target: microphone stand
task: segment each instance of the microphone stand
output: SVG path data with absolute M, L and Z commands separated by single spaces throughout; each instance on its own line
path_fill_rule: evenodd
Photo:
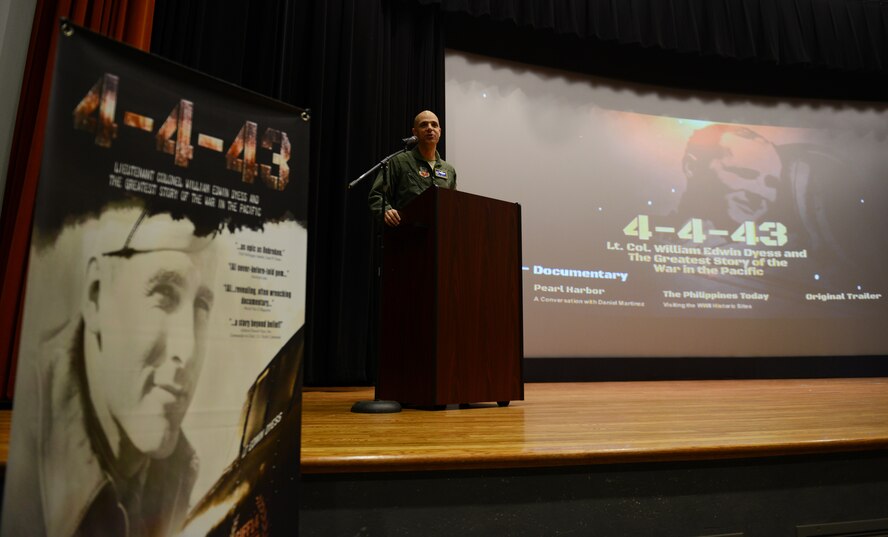
M 407 151 L 411 146 L 410 142 L 415 140 L 405 139 L 406 144 L 404 148 L 387 156 L 359 177 L 348 184 L 347 189 L 350 190 L 380 169 L 382 170 L 383 178 L 381 207 L 379 215 L 379 231 L 376 236 L 375 247 L 375 254 L 378 261 L 374 284 L 377 290 L 376 295 L 378 299 L 376 321 L 373 328 L 378 335 L 382 307 L 381 309 L 382 296 L 380 283 L 383 264 L 383 237 L 385 228 L 386 194 L 390 187 L 388 163 L 394 157 Z M 378 387 L 378 351 L 377 349 L 376 370 L 374 374 L 374 399 L 355 402 L 351 408 L 352 413 L 396 413 L 401 411 L 401 406 L 399 402 L 382 400 L 376 398 L 375 392 Z

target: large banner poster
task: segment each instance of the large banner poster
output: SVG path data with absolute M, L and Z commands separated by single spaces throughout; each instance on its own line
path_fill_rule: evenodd
M 2 521 L 2 536 L 247 536 L 292 535 L 297 533 L 300 407 L 307 245 L 308 114 L 196 73 L 62 22 L 33 229 Z

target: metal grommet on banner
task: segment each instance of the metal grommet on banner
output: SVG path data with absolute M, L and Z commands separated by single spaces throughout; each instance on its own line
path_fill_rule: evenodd
M 310 121 L 310 117 L 311 117 L 309 108 L 307 109 L 301 113 L 301 119 L 306 122 Z
M 61 30 L 62 34 L 66 37 L 71 37 L 74 33 L 74 27 L 67 21 L 63 21 L 61 24 Z

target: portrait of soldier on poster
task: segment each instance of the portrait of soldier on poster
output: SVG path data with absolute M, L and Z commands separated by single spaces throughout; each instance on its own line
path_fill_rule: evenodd
M 299 519 L 282 506 L 294 498 L 299 466 L 300 396 L 307 259 L 307 161 L 291 158 L 290 148 L 308 146 L 308 115 L 299 109 L 248 93 L 70 25 L 59 39 L 32 230 L 17 359 L 14 406 L 0 536 L 68 537 L 107 536 L 146 537 L 234 535 L 257 520 L 283 534 L 294 531 Z M 266 466 L 278 469 L 274 476 L 259 473 Z M 286 484 L 270 486 L 274 478 Z

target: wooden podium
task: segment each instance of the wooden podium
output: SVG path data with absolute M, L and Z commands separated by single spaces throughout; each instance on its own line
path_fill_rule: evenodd
M 494 401 L 503 407 L 513 400 L 523 400 L 523 337 L 520 205 L 457 191 L 431 187 L 400 211 L 402 222 L 397 228 L 386 229 L 384 243 L 379 364 L 376 395 L 378 399 L 393 400 L 407 405 L 436 406 Z

